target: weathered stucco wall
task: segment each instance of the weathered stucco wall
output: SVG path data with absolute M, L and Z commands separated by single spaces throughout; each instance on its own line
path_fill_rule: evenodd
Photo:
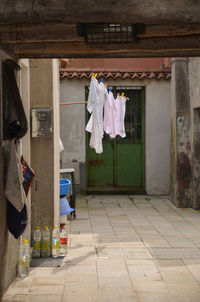
M 188 63 L 189 62 L 187 58 L 177 58 L 172 61 L 172 86 L 173 88 L 171 97 L 172 107 L 172 129 L 173 137 L 172 135 L 171 156 L 171 168 L 173 169 L 171 173 L 172 177 L 171 181 L 173 190 L 172 191 L 172 199 L 175 205 L 179 207 L 192 207 L 193 201 L 193 187 L 192 154 L 192 131 L 191 110 L 190 89 L 190 85 Z
M 200 181 L 200 58 L 190 58 L 188 61 L 189 85 L 190 83 L 190 104 L 191 110 L 190 109 L 191 128 L 191 143 L 192 149 L 191 147 L 192 161 L 193 181 L 192 186 L 193 184 L 192 190 L 193 194 L 192 199 L 192 207 L 196 209 L 200 209 L 200 185 L 199 187 Z
M 131 86 L 146 86 L 146 108 L 145 112 L 146 118 L 146 142 L 145 149 L 146 181 L 146 190 L 148 194 L 163 195 L 168 195 L 170 187 L 170 109 L 170 81 L 157 81 L 153 80 L 139 81 L 125 80 L 127 81 L 117 80 L 107 80 L 108 85 Z M 60 111 L 61 138 L 65 149 L 64 150 L 61 155 L 63 166 L 63 168 L 68 167 L 74 160 L 81 163 L 80 176 L 81 187 L 85 188 L 85 163 L 86 159 L 85 148 L 85 104 L 79 105 L 71 105 L 61 106 Z M 65 78 L 61 80 L 60 87 L 60 101 L 61 103 L 85 100 L 85 91 L 84 87 L 89 85 L 90 81 L 85 79 L 80 80 L 76 79 L 69 80 Z
M 171 99 L 172 103 L 172 130 L 171 153 L 171 194 L 174 204 L 179 207 L 191 207 L 195 209 L 200 208 L 200 191 L 199 187 L 200 179 L 200 58 L 177 58 L 172 61 L 172 95 Z
M 6 155 L 3 151 L 5 150 L 4 147 L 7 143 L 6 141 L 2 141 L 2 125 L 3 127 L 2 111 L 2 62 L 7 59 L 12 57 L 8 54 L 7 54 L 1 50 L 0 53 L 0 112 L 0 117 L 1 115 L 0 122 L 0 266 L 1 264 L 0 273 L 0 301 L 2 295 L 6 290 L 10 284 L 14 279 L 16 275 L 19 252 L 19 240 L 14 239 L 14 237 L 8 232 L 6 218 L 6 203 L 4 193 L 5 173 Z

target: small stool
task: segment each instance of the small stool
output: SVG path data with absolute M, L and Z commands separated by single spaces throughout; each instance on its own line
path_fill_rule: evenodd
M 62 179 L 66 179 L 70 177 L 67 175 L 70 175 L 71 181 L 70 195 L 69 202 L 71 208 L 74 208 L 74 211 L 69 215 L 73 215 L 74 218 L 76 218 L 76 190 L 75 177 L 74 172 L 75 174 L 75 169 L 73 168 L 68 168 L 64 169 L 60 169 L 60 176 Z

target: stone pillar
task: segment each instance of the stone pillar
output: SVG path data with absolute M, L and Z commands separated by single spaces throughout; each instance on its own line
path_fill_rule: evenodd
M 32 205 L 31 209 L 32 219 L 32 231 L 38 225 L 42 227 L 48 225 L 52 232 L 53 225 L 59 223 L 59 165 L 60 161 L 59 146 L 59 74 L 57 61 L 49 59 L 37 60 L 30 60 L 30 90 L 31 108 L 52 108 L 53 114 L 52 118 L 53 132 L 52 137 L 43 137 L 31 138 L 31 165 L 35 172 L 36 177 L 35 180 L 36 181 L 32 187 L 31 193 L 31 201 Z
M 192 207 L 192 173 L 191 150 L 191 129 L 190 106 L 189 81 L 188 68 L 188 58 L 178 58 L 172 60 L 172 91 L 171 97 L 172 107 L 172 124 L 171 159 L 171 186 L 172 200 L 174 204 L 178 207 Z

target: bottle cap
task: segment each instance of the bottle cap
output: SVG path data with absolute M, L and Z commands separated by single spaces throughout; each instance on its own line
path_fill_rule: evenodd
M 28 240 L 27 239 L 23 239 L 22 241 L 23 243 L 27 243 L 28 245 Z
M 44 229 L 48 229 L 48 226 L 44 226 Z
M 40 226 L 36 226 L 36 229 L 40 229 Z

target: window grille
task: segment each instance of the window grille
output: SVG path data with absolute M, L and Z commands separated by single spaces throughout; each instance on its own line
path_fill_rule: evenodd
M 84 37 L 86 42 L 89 43 L 98 43 L 102 44 L 103 43 L 126 43 L 135 41 L 138 33 L 142 33 L 143 31 L 143 24 L 126 24 L 106 23 L 89 23 L 85 24 L 78 24 L 77 27 L 78 35 Z

